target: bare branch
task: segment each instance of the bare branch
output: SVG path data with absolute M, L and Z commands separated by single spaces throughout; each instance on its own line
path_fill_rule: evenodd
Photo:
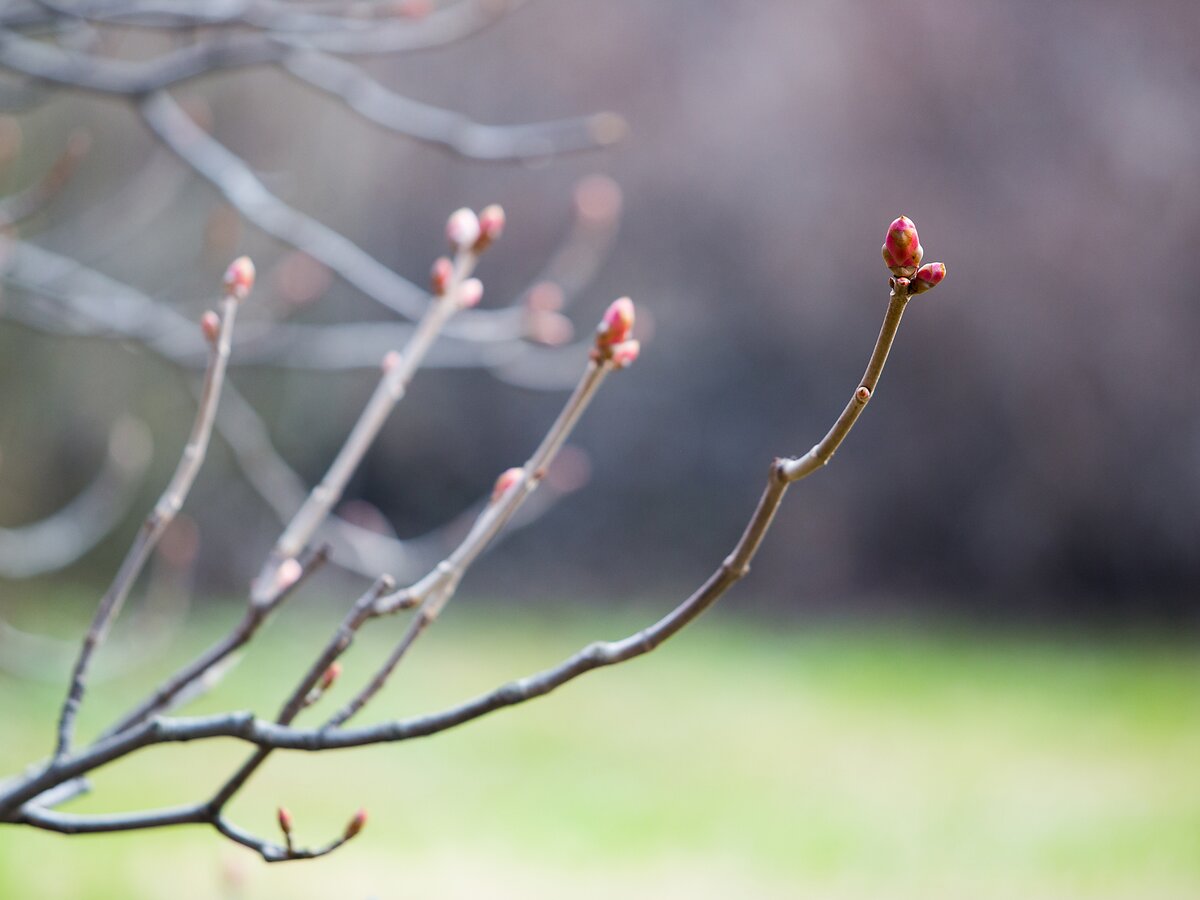
M 203 463 L 228 360 L 232 331 L 239 301 L 246 295 L 231 283 L 222 300 L 219 321 L 211 327 L 218 330 L 210 335 L 211 347 L 210 365 L 206 373 L 204 394 L 188 441 L 176 471 L 166 489 L 140 531 L 108 591 L 102 599 L 86 635 L 71 678 L 70 688 L 59 719 L 56 758 L 66 754 L 70 749 L 75 719 L 85 691 L 87 674 L 93 655 L 101 644 L 152 550 L 182 505 Z
M 315 487 L 278 539 L 252 590 L 252 602 L 260 602 L 260 592 L 270 584 L 273 574 L 284 561 L 295 556 L 306 546 L 342 495 L 347 483 L 393 410 L 405 394 L 408 385 L 427 352 L 448 320 L 465 305 L 462 292 L 478 258 L 473 250 L 463 249 L 458 253 L 445 293 L 433 300 L 401 354 L 385 359 L 384 370 L 375 390 L 320 484 Z
M 428 294 L 378 261 L 342 235 L 284 203 L 267 190 L 245 163 L 192 121 L 169 95 L 160 91 L 147 97 L 138 107 L 145 122 L 165 144 L 199 174 L 211 182 L 244 217 L 265 232 L 309 254 L 367 296 L 407 318 L 419 321 L 428 305 Z M 475 311 L 468 316 L 473 325 L 447 331 L 462 338 L 493 341 L 514 339 L 521 333 L 521 318 L 517 310 Z
M 486 504 L 483 500 L 459 514 L 446 524 L 419 537 L 402 539 L 365 528 L 331 512 L 316 533 L 316 539 L 328 543 L 333 564 L 368 577 L 383 570 L 404 580 L 417 577 L 460 535 L 464 534 Z M 227 383 L 218 413 L 216 428 L 231 449 L 236 463 L 246 480 L 285 525 L 305 501 L 307 490 L 304 482 L 272 445 L 268 429 L 251 404 Z M 551 484 L 534 498 L 540 501 L 526 504 L 512 523 L 513 528 L 524 527 L 534 522 L 575 486 L 560 487 Z
M 350 108 L 368 120 L 388 130 L 441 146 L 463 157 L 493 161 L 528 160 L 608 146 L 622 139 L 626 130 L 625 122 L 615 114 L 605 113 L 541 123 L 501 126 L 485 125 L 471 120 L 462 114 L 433 106 L 401 95 L 383 86 L 358 66 L 320 52 L 308 51 L 291 54 L 281 62 L 283 68 L 298 79 L 340 99 Z
M 480 515 L 470 532 L 453 552 L 421 580 L 397 593 L 380 599 L 376 606 L 376 614 L 385 614 L 420 603 L 421 607 L 398 644 L 369 682 L 344 706 L 327 721 L 325 728 L 337 728 L 355 715 L 379 692 L 412 645 L 437 617 L 452 597 L 466 570 L 508 523 L 524 501 L 538 486 L 559 451 L 605 378 L 614 366 L 611 356 L 598 353 L 588 366 L 576 389 L 545 436 L 524 467 L 498 482 L 496 496 Z

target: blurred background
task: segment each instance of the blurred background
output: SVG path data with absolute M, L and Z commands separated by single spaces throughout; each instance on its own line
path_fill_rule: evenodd
M 131 702 L 152 671 L 219 631 L 277 535 L 290 470 L 315 485 L 373 387 L 396 315 L 280 235 L 278 200 L 334 230 L 396 273 L 423 285 L 450 210 L 501 202 L 509 228 L 480 265 L 486 306 L 524 309 L 525 340 L 496 347 L 446 339 L 351 482 L 341 514 L 356 525 L 415 543 L 434 562 L 461 513 L 536 446 L 586 357 L 586 338 L 611 298 L 630 293 L 640 306 L 642 359 L 608 383 L 578 429 L 537 517 L 471 570 L 451 619 L 465 630 L 414 661 L 454 669 L 437 683 L 474 690 L 557 659 L 583 640 L 641 626 L 697 586 L 736 541 L 774 456 L 801 454 L 827 430 L 857 383 L 887 302 L 887 275 L 878 252 L 888 222 L 903 212 L 918 224 L 928 259 L 947 263 L 948 280 L 911 303 L 875 400 L 828 470 L 794 489 L 748 577 L 709 622 L 630 674 L 603 674 L 496 728 L 491 754 L 465 733 L 431 755 L 427 808 L 470 783 L 491 805 L 435 813 L 438 829 L 466 829 L 464 854 L 407 821 L 392 837 L 413 848 L 422 888 L 403 887 L 386 848 L 332 858 L 310 886 L 236 868 L 195 895 L 297 896 L 369 871 L 356 896 L 992 896 L 1194 896 L 1200 888 L 1200 782 L 1186 761 L 1200 746 L 1200 668 L 1192 657 L 1200 581 L 1200 390 L 1193 372 L 1200 315 L 1191 269 L 1200 221 L 1200 6 L 1186 2 L 758 2 L 537 0 L 449 47 L 354 60 L 386 90 L 496 126 L 572 118 L 563 128 L 489 134 L 520 158 L 483 161 L 370 122 L 370 95 L 326 70 L 265 65 L 215 72 L 171 87 L 188 120 L 223 145 L 224 194 L 155 137 L 129 98 L 29 80 L 0 44 L 7 115 L 0 124 L 0 192 L 18 196 L 66 152 L 72 172 L 53 196 L 7 232 L 0 332 L 0 613 L 8 622 L 0 687 L 41 684 L 4 713 L 48 725 L 70 654 L 54 641 L 77 632 L 178 458 L 194 408 L 196 318 L 213 303 L 225 264 L 241 252 L 256 259 L 260 283 L 234 343 L 235 408 L 145 589 L 150 629 L 115 635 L 151 668 L 112 666 L 114 692 Z M 63 24 L 25 37 L 141 61 L 174 47 L 157 29 Z M 331 620 L 363 582 L 331 568 L 296 603 L 301 615 Z M 150 838 L 207 874 L 226 850 L 193 833 Z M 59 838 L 3 834 L 13 872 L 27 846 L 88 864 Z M 411 106 L 398 108 L 404 129 L 483 138 Z M 94 896 L 157 896 L 136 877 L 92 875 Z M 248 666 L 238 683 L 269 705 L 273 674 Z M 186 597 L 193 598 L 187 635 L 155 643 Z M 87 842 L 98 862 L 141 845 L 128 837 Z M 9 771 L 42 753 L 39 731 L 3 758 Z M 628 744 L 609 748 L 622 699 L 628 700 Z M 578 797 L 581 771 L 602 772 L 609 788 Z M 41 896 L 79 896 L 79 884 L 36 883 Z M 265 658 L 303 665 L 273 633 Z M 231 687 L 211 708 L 243 704 Z M 379 811 L 407 806 L 402 788 Z

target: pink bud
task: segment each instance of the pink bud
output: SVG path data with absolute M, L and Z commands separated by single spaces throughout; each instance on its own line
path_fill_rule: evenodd
M 347 825 L 344 834 L 344 839 L 348 840 L 359 834 L 365 826 L 368 816 L 365 808 L 360 808 L 355 814 Z
M 946 266 L 938 261 L 921 266 L 917 271 L 912 282 L 912 294 L 919 294 L 931 289 L 940 283 L 946 277 Z
M 891 223 L 886 236 L 884 245 L 895 266 L 904 266 L 909 265 L 916 254 L 919 246 L 919 237 L 914 223 L 905 216 L 900 216 Z
M 496 502 L 501 498 L 524 477 L 524 469 L 519 467 L 514 467 L 506 470 L 498 477 L 495 483 L 491 498 L 491 502 Z
M 205 312 L 201 318 L 200 323 L 202 333 L 206 341 L 215 347 L 219 339 L 221 327 L 220 317 L 213 311 L 210 310 Z
M 227 269 L 224 278 L 224 283 L 227 294 L 239 300 L 244 300 L 253 288 L 255 280 L 255 267 L 249 257 L 242 256 L 232 262 Z
M 482 282 L 477 278 L 470 278 L 462 283 L 459 289 L 458 296 L 460 305 L 464 308 L 471 308 L 478 305 L 483 296 L 484 290 Z
M 634 363 L 638 357 L 640 352 L 640 342 L 637 340 L 627 340 L 615 345 L 612 349 L 612 360 L 615 368 L 620 369 L 626 368 Z
M 386 353 L 381 363 L 381 370 L 385 373 L 389 373 L 395 370 L 401 363 L 402 357 L 399 351 L 391 350 Z
M 447 257 L 440 257 L 434 261 L 431 268 L 430 279 L 431 290 L 434 296 L 443 296 L 453 275 L 453 264 Z
M 274 587 L 277 592 L 282 592 L 293 586 L 300 578 L 303 571 L 299 562 L 293 558 L 289 558 L 280 564 L 274 576 Z
M 597 345 L 602 347 L 615 345 L 627 340 L 631 335 L 635 320 L 635 308 L 631 298 L 623 297 L 614 301 L 607 309 L 597 329 Z
M 277 812 L 278 823 L 282 831 L 285 835 L 290 835 L 293 828 L 293 820 L 292 815 L 286 807 L 280 806 Z
M 446 230 L 446 235 L 451 245 L 461 250 L 472 248 L 480 237 L 480 223 L 478 218 L 472 210 L 464 207 L 451 214 L 447 221 Z
M 337 680 L 341 673 L 342 667 L 340 663 L 335 661 L 326 669 L 322 676 L 320 683 L 320 689 L 323 691 L 329 690 Z
M 474 247 L 475 251 L 482 251 L 493 242 L 501 237 L 506 223 L 506 217 L 504 209 L 499 204 L 492 204 L 483 209 L 479 215 L 480 235 Z

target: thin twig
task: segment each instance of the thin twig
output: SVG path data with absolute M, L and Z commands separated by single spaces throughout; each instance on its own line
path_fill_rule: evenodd
M 404 396 L 409 383 L 445 324 L 461 307 L 460 289 L 474 268 L 477 258 L 472 250 L 462 250 L 455 260 L 452 279 L 444 294 L 429 304 L 414 333 L 393 364 L 385 366 L 376 388 L 321 482 L 312 491 L 288 524 L 274 546 L 252 592 L 252 602 L 260 602 L 259 593 L 269 585 L 273 573 L 284 560 L 294 557 L 307 544 L 343 494 L 346 485 L 395 407 Z
M 152 550 L 181 507 L 204 461 L 227 364 L 234 322 L 240 299 L 231 291 L 227 291 L 221 302 L 219 333 L 211 346 L 210 364 L 205 375 L 205 388 L 190 435 L 177 468 L 166 489 L 144 523 L 108 591 L 102 599 L 86 635 L 71 677 L 70 687 L 60 715 L 55 756 L 60 758 L 70 750 L 76 716 L 85 692 L 87 674 L 93 655 L 101 644 Z
M 535 159 L 609 146 L 623 138 L 626 128 L 622 119 L 611 112 L 567 119 L 518 125 L 487 125 L 473 121 L 464 115 L 403 96 L 383 86 L 357 65 L 317 51 L 305 51 L 289 55 L 280 63 L 286 71 L 301 81 L 342 100 L 346 106 L 367 120 L 385 129 L 443 147 L 463 157 L 480 160 L 499 161 Z
M 326 722 L 324 728 L 337 728 L 354 716 L 379 692 L 412 645 L 437 617 L 453 595 L 466 570 L 511 519 L 526 498 L 538 487 L 551 463 L 612 367 L 610 360 L 591 360 L 582 378 L 543 440 L 522 469 L 519 478 L 499 497 L 486 507 L 467 536 L 451 554 L 422 579 L 401 591 L 380 599 L 376 608 L 380 615 L 421 603 L 420 607 L 400 641 L 374 675 L 360 691 Z

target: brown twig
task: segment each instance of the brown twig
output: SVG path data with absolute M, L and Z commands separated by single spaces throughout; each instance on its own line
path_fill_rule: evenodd
M 181 507 L 204 461 L 229 356 L 232 333 L 238 306 L 245 295 L 228 286 L 222 299 L 217 332 L 211 336 L 210 363 L 205 375 L 204 390 L 188 441 L 172 479 L 144 523 L 109 589 L 102 599 L 86 635 L 71 677 L 69 691 L 60 714 L 55 757 L 62 757 L 70 750 L 75 720 L 86 689 L 87 674 L 94 653 L 102 643 L 152 550 Z

